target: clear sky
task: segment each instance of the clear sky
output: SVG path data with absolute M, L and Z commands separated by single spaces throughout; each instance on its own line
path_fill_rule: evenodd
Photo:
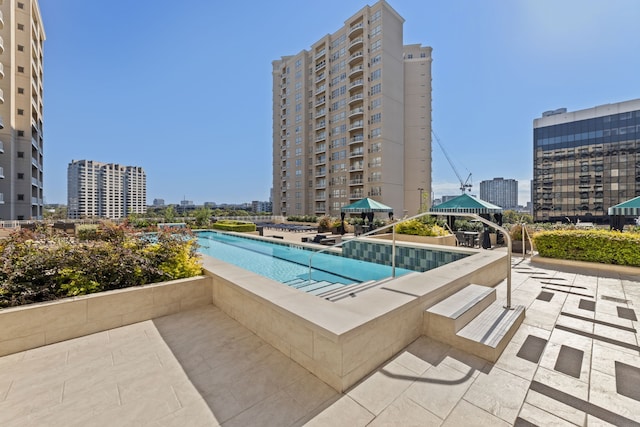
M 172 204 L 184 199 L 202 202 L 237 203 L 268 199 L 272 181 L 272 71 L 271 61 L 309 48 L 318 39 L 339 29 L 347 18 L 374 1 L 326 0 L 319 2 L 296 0 L 251 1 L 191 0 L 39 0 L 45 28 L 45 202 L 66 203 L 66 168 L 72 160 L 88 159 L 143 167 L 147 174 L 147 203 L 158 197 Z M 404 44 L 419 43 L 433 47 L 433 127 L 463 179 L 472 173 L 473 193 L 478 195 L 480 181 L 498 177 L 518 179 L 521 204 L 530 200 L 529 183 L 532 176 L 532 121 L 544 111 L 564 107 L 571 111 L 640 97 L 640 0 L 389 0 L 389 4 L 404 18 Z M 433 144 L 433 189 L 435 197 L 458 194 L 459 181 L 435 140 Z

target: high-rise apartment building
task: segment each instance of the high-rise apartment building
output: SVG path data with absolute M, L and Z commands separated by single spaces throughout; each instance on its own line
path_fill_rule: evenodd
M 131 214 L 146 213 L 146 175 L 142 167 L 134 166 L 123 166 L 118 164 L 97 162 L 90 160 L 71 161 L 68 167 L 68 217 L 73 219 L 86 218 L 103 218 L 116 219 L 125 217 Z
M 534 120 L 534 179 L 532 188 L 535 221 L 586 221 L 598 223 L 608 223 L 607 208 L 640 195 L 640 99 L 636 99 L 572 112 L 560 109 L 543 113 L 542 117 Z
M 512 209 L 514 210 L 518 208 L 518 182 L 513 179 L 505 179 L 500 177 L 489 180 L 481 181 L 480 186 L 480 199 L 491 203 L 501 207 L 504 209 Z
M 37 0 L 0 0 L 0 220 L 42 219 L 44 205 L 43 184 L 43 47 L 45 35 Z
M 393 208 L 396 216 L 417 213 L 420 208 L 428 209 L 420 198 L 430 201 L 431 174 L 431 48 L 418 45 L 403 46 L 403 18 L 383 0 L 371 6 L 366 6 L 348 19 L 343 27 L 317 41 L 309 49 L 273 62 L 273 210 L 275 215 L 322 215 L 339 216 L 341 207 L 365 197 L 370 197 Z

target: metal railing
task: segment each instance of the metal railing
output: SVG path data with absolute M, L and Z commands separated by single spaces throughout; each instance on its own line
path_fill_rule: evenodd
M 312 261 L 314 256 L 320 253 L 326 252 L 340 247 L 346 243 L 363 238 L 388 228 L 392 228 L 392 252 L 391 256 L 392 260 L 392 278 L 395 278 L 396 259 L 396 239 L 395 226 L 404 222 L 420 218 L 427 215 L 442 216 L 461 216 L 470 217 L 486 225 L 499 231 L 506 237 L 507 245 L 507 298 L 506 309 L 512 309 L 511 302 L 511 286 L 512 288 L 511 278 L 512 240 L 507 230 L 496 224 L 473 213 L 464 213 L 451 211 L 433 212 L 430 211 L 421 213 L 375 229 L 355 237 L 346 241 L 342 241 L 312 253 L 309 258 L 309 283 L 312 279 Z

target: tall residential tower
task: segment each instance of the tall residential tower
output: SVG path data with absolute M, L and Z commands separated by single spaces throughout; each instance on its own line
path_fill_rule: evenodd
M 480 199 L 481 199 L 506 209 L 518 209 L 518 182 L 514 179 L 505 179 L 500 177 L 490 180 L 480 181 Z
M 37 0 L 0 0 L 0 220 L 42 219 L 44 201 L 43 190 L 43 46 L 45 35 Z
M 142 167 L 134 166 L 122 166 L 118 164 L 97 162 L 90 160 L 71 161 L 68 167 L 68 217 L 73 219 L 90 218 L 103 218 L 116 219 L 126 217 L 130 214 L 146 213 L 146 175 Z
M 431 48 L 418 45 L 403 46 L 403 19 L 386 1 L 382 0 L 371 6 L 366 6 L 348 19 L 343 27 L 317 41 L 309 49 L 273 62 L 273 212 L 277 215 L 322 215 L 339 216 L 341 207 L 365 197 L 370 197 L 393 208 L 396 216 L 417 213 L 422 204 L 421 195 L 428 201 L 431 188 Z

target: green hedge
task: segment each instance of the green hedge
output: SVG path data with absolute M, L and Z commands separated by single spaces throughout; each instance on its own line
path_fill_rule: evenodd
M 212 225 L 212 228 L 226 231 L 243 232 L 251 232 L 256 231 L 256 224 L 249 222 L 238 221 L 232 220 L 222 220 L 218 221 Z
M 534 244 L 540 256 L 552 258 L 630 266 L 640 266 L 640 233 L 621 233 L 616 231 L 598 230 L 555 230 L 535 233 L 533 237 Z
M 431 237 L 444 236 L 449 234 L 445 229 L 441 227 L 436 224 L 427 224 L 417 219 L 413 219 L 402 222 L 395 226 L 396 233 L 401 234 L 413 235 L 422 236 L 433 236 Z

